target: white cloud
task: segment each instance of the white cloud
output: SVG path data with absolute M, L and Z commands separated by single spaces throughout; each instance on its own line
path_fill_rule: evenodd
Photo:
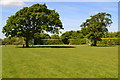
M 35 0 L 1 0 L 0 3 L 0 5 L 5 6 L 24 6 L 25 4 L 25 2 L 33 2 Z
M 18 0 L 1 0 L 1 1 L 0 5 L 5 6 L 22 6 L 26 4 L 22 1 Z
M 89 15 L 99 13 L 98 11 L 93 11 L 95 12 L 90 12 Z

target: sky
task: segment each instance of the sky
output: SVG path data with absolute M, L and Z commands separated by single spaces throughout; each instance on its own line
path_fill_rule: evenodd
M 92 0 L 88 2 L 86 1 L 88 0 L 84 0 L 84 3 L 83 0 L 81 0 L 81 2 L 78 0 L 74 0 L 74 3 L 73 0 L 69 1 L 67 0 L 63 0 L 65 1 L 61 0 L 56 1 L 54 0 L 50 0 L 42 2 L 42 0 L 41 1 L 41 2 L 37 0 L 28 0 L 30 1 L 26 0 L 27 1 L 19 0 L 10 0 L 12 1 L 7 0 L 3 0 L 2 2 L 1 0 L 0 7 L 0 23 L 3 23 L 1 24 L 0 25 L 0 38 L 4 39 L 2 38 L 6 37 L 2 34 L 1 30 L 2 32 L 2 27 L 6 24 L 6 20 L 7 20 L 9 16 L 13 15 L 18 11 L 24 7 L 28 7 L 36 3 L 37 3 L 41 4 L 46 3 L 47 7 L 50 9 L 54 9 L 59 13 L 60 17 L 61 20 L 63 24 L 64 30 L 61 31 L 63 32 L 73 30 L 80 30 L 80 24 L 82 24 L 86 19 L 90 18 L 90 16 L 97 14 L 99 12 L 103 12 L 110 13 L 112 15 L 112 19 L 113 23 L 111 26 L 111 27 L 108 28 L 110 32 L 114 32 L 118 31 L 118 3 L 117 1 L 119 0 L 104 0 L 104 3 L 103 1 L 102 3 L 103 0 L 100 1 L 102 2 L 96 2 L 98 1 Z

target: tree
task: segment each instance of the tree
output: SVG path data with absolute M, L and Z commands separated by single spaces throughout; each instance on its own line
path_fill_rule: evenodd
M 3 31 L 2 31 L 5 35 L 5 36 L 9 37 L 13 37 L 15 36 L 20 37 L 24 37 L 24 39 L 26 43 L 26 47 L 29 47 L 29 43 L 28 45 L 29 40 L 30 40 L 34 38 L 34 34 L 36 33 L 47 32 L 55 33 L 59 33 L 59 30 L 62 29 L 63 29 L 62 23 L 60 19 L 59 18 L 59 14 L 54 10 L 47 9 L 47 8 L 46 4 L 35 4 L 29 7 L 25 7 L 22 9 L 21 9 L 13 15 L 9 17 L 5 26 L 3 27 Z
M 60 39 L 59 35 L 57 34 L 53 34 L 52 36 L 51 34 L 51 39 Z
M 104 32 L 108 32 L 108 31 L 107 27 L 111 25 L 109 24 L 112 24 L 111 15 L 107 13 L 99 13 L 93 16 L 89 16 L 92 18 L 85 20 L 87 21 L 81 24 L 83 25 L 79 25 L 82 27 L 82 31 L 83 33 L 86 37 L 87 38 L 90 40 L 91 44 L 91 46 L 96 46 L 97 45 L 97 41 L 100 41 L 102 36 L 104 35 Z
M 73 31 L 71 37 L 71 39 L 79 39 L 84 38 L 84 37 L 81 31 Z
M 63 33 L 60 37 L 64 44 L 69 44 L 69 39 L 71 39 L 71 34 L 72 36 L 73 31 L 65 31 L 67 32 Z
M 70 40 L 69 42 L 69 39 L 79 39 L 84 38 L 84 37 L 81 31 L 74 31 L 70 30 L 72 31 L 67 31 L 60 36 L 62 37 L 60 37 L 64 43 L 65 44 L 69 44 Z

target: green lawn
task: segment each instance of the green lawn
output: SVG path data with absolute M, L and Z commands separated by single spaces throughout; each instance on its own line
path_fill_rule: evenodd
M 2 79 L 2 46 L 0 46 L 0 79 Z
M 62 45 L 64 46 L 59 45 L 61 46 L 44 46 L 33 48 L 17 48 L 14 46 L 3 46 L 2 50 L 3 66 L 2 64 L 3 70 L 3 78 L 117 78 L 118 76 L 118 47 L 92 47 L 83 45 L 79 46 L 72 46 L 74 47 L 67 46 Z

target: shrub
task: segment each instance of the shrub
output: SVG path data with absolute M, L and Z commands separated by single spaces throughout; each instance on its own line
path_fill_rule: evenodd
M 57 34 L 53 34 L 52 36 L 51 34 L 51 39 L 60 39 L 59 35 Z
M 21 45 L 23 42 L 23 38 L 14 37 L 12 38 L 4 38 L 2 41 L 2 45 L 6 45 L 4 44 L 9 45 Z
M 70 43 L 68 44 L 72 45 L 75 45 L 86 44 L 86 39 L 84 38 L 80 39 L 69 39 Z
M 98 44 L 107 45 L 120 45 L 120 39 L 114 38 L 105 38 L 107 39 L 102 39 L 102 41 L 98 41 Z
M 43 40 L 43 45 L 52 45 L 61 44 L 65 44 L 61 41 L 63 40 L 57 39 L 43 39 L 42 42 Z

